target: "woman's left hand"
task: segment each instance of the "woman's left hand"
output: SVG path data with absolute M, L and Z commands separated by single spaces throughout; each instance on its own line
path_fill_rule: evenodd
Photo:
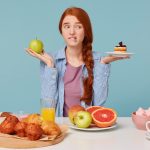
M 123 57 L 119 57 L 117 56 L 118 57 L 114 56 L 109 55 L 111 56 L 106 56 L 101 59 L 100 63 L 104 64 L 108 64 L 115 61 L 120 60 L 131 58 L 129 56 Z

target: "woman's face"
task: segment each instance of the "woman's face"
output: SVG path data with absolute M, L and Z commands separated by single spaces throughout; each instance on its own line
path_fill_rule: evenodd
M 83 26 L 79 20 L 74 16 L 69 15 L 65 17 L 62 23 L 62 35 L 67 45 L 67 46 L 74 47 L 82 46 L 82 43 L 84 39 L 84 30 Z

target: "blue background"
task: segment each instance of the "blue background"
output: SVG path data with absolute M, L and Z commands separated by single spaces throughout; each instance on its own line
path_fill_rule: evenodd
M 0 111 L 8 111 L 17 112 L 21 110 L 28 113 L 35 112 L 39 112 L 40 108 L 40 89 L 39 66 L 39 61 L 34 58 L 27 55 L 24 48 L 28 47 L 29 40 L 36 38 L 36 36 L 44 42 L 46 52 L 60 49 L 65 44 L 58 30 L 58 25 L 61 14 L 67 7 L 74 6 L 80 7 L 86 10 L 90 16 L 93 27 L 94 37 L 94 41 L 93 45 L 94 49 L 102 52 L 104 56 L 106 51 L 113 51 L 113 47 L 118 44 L 119 41 L 123 41 L 128 47 L 128 52 L 136 53 L 130 60 L 124 60 L 112 63 L 111 74 L 109 80 L 109 95 L 105 106 L 115 108 L 117 111 L 119 116 L 130 116 L 132 112 L 138 109 L 138 107 L 148 108 L 150 105 L 150 71 L 149 67 L 150 63 L 150 16 L 150 1 L 146 0 L 136 1 L 138 0 L 112 0 L 85 0 L 81 1 L 77 0 L 57 0 L 53 1 L 47 0 L 27 0 L 23 1 L 17 0 L 0 0 Z

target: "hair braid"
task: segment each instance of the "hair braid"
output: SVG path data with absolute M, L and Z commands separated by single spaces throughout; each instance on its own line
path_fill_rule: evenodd
M 84 90 L 83 95 L 80 100 L 82 100 L 86 102 L 88 104 L 92 101 L 93 85 L 93 70 L 94 64 L 92 52 L 92 44 L 90 43 L 86 43 L 88 44 L 84 44 L 83 47 L 83 51 L 82 56 L 83 54 L 83 60 L 87 69 L 88 75 L 88 77 L 83 79 L 83 86 Z

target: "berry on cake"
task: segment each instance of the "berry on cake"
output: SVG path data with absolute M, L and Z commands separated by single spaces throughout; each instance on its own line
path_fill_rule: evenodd
M 125 46 L 122 41 L 118 43 L 120 44 L 116 46 L 115 45 L 114 50 L 116 52 L 126 52 L 127 50 L 126 44 Z

